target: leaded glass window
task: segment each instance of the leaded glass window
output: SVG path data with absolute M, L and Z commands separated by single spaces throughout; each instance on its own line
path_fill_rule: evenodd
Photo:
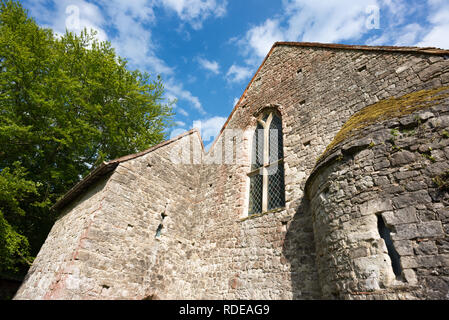
M 257 126 L 253 136 L 252 147 L 252 156 L 251 171 L 248 175 L 250 180 L 250 186 L 248 215 L 250 215 L 264 212 L 285 206 L 285 189 L 284 182 L 283 151 L 283 145 L 282 122 L 280 116 L 274 111 L 264 112 L 259 118 Z

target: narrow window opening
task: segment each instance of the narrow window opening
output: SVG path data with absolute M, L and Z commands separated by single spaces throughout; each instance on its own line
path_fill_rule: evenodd
M 169 204 L 169 202 L 167 202 L 164 210 L 161 214 L 161 222 L 158 227 L 156 231 L 155 238 L 159 238 L 161 235 L 161 234 L 163 227 L 163 223 L 164 219 L 168 216 L 167 213 L 167 208 Z
M 161 233 L 163 226 L 162 224 L 159 224 L 158 229 L 157 227 L 155 238 L 159 238 L 161 235 Z
M 361 72 L 366 70 L 366 65 L 363 66 L 359 68 L 358 67 L 358 72 Z
M 305 141 L 303 144 L 305 148 L 306 147 L 310 146 L 311 142 L 311 140 L 307 140 L 309 141 Z
M 401 277 L 402 270 L 400 264 L 400 257 L 394 246 L 391 238 L 390 231 L 385 224 L 382 217 L 379 215 L 377 215 L 378 226 L 378 230 L 381 237 L 385 242 L 387 248 L 388 254 L 390 257 L 392 263 L 392 267 L 393 271 L 396 276 L 397 279 L 400 279 Z
M 306 101 L 304 100 L 303 100 L 299 102 L 300 106 L 301 106 L 305 105 Z

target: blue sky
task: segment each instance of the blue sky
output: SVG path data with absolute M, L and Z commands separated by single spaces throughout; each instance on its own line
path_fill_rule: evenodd
M 443 0 L 258 0 L 40 0 L 22 0 L 22 4 L 41 26 L 49 27 L 61 35 L 67 29 L 78 32 L 85 27 L 97 30 L 99 40 L 109 40 L 120 56 L 128 59 L 130 68 L 161 75 L 164 81 L 167 99 L 178 99 L 174 108 L 176 125 L 169 134 L 173 136 L 193 127 L 200 127 L 205 145 L 210 145 L 260 64 L 275 41 L 298 41 L 353 44 L 411 46 L 449 48 L 449 0 Z

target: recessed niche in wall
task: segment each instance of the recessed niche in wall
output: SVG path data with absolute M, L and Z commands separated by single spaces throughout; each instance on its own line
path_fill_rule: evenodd
M 162 223 L 161 225 L 160 223 L 156 231 L 155 238 L 160 238 L 163 227 Z
M 303 80 L 303 72 L 302 68 L 299 68 L 296 72 L 296 77 L 301 80 L 302 78 Z
M 390 257 L 393 271 L 397 278 L 400 279 L 402 272 L 401 266 L 400 263 L 400 257 L 393 244 L 393 242 L 391 238 L 390 231 L 386 225 L 381 215 L 377 215 L 378 229 L 380 237 L 384 240 L 385 243 L 387 248 L 388 254 Z
M 360 67 L 356 70 L 359 72 L 365 71 L 367 69 L 366 66 L 367 65 L 364 65 Z

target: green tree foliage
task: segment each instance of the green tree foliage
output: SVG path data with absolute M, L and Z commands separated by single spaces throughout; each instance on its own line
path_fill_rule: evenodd
M 13 270 L 26 270 L 27 261 L 39 250 L 55 218 L 48 208 L 94 167 L 107 160 L 143 150 L 166 139 L 165 129 L 171 124 L 172 114 L 171 106 L 163 103 L 163 85 L 160 78 L 152 79 L 149 74 L 128 70 L 126 61 L 116 55 L 109 42 L 100 42 L 95 39 L 95 33 L 85 31 L 78 35 L 68 32 L 60 38 L 50 30 L 39 27 L 18 2 L 1 0 L 0 15 L 0 260 L 0 273 Z
M 25 169 L 21 167 L 19 162 L 14 162 L 12 171 L 9 167 L 3 169 L 0 173 L 0 265 L 0 270 L 9 274 L 13 274 L 19 272 L 18 264 L 28 263 L 31 258 L 29 255 L 29 244 L 27 238 L 16 231 L 14 227 L 20 225 L 20 221 L 25 215 L 25 211 L 20 207 L 21 202 L 29 195 L 37 195 L 37 184 L 33 182 L 25 179 L 26 174 Z

